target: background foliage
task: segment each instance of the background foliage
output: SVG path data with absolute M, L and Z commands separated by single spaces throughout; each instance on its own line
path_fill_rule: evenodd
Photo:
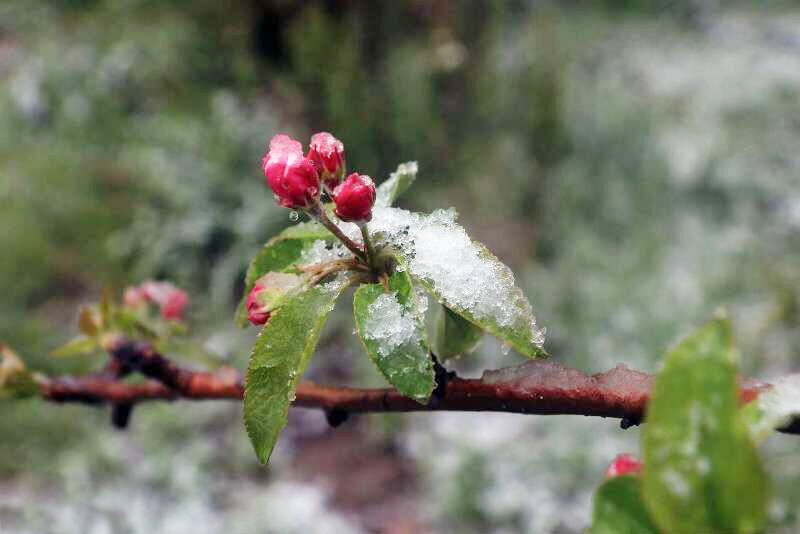
M 744 372 L 770 378 L 796 366 L 800 347 L 800 190 L 798 186 L 800 127 L 800 10 L 795 3 L 772 1 L 757 11 L 748 3 L 691 1 L 449 2 L 443 0 L 266 2 L 107 0 L 7 0 L 0 5 L 0 277 L 0 336 L 35 366 L 51 372 L 83 372 L 98 364 L 95 359 L 53 360 L 46 353 L 76 331 L 76 308 L 107 284 L 117 287 L 149 277 L 168 278 L 191 291 L 195 340 L 227 362 L 242 366 L 253 332 L 240 333 L 231 321 L 247 261 L 265 240 L 290 221 L 267 192 L 257 166 L 269 137 L 280 129 L 301 138 L 325 128 L 346 142 L 350 165 L 382 181 L 400 161 L 419 160 L 420 178 L 401 203 L 421 211 L 455 205 L 465 226 L 513 269 L 548 331 L 547 351 L 566 363 L 596 372 L 621 361 L 649 371 L 672 342 L 724 304 L 730 309 Z M 578 532 L 590 522 L 590 498 L 606 464 L 619 451 L 637 452 L 638 430 L 620 431 L 611 421 L 468 414 L 363 417 L 331 432 L 320 414 L 295 410 L 268 471 L 258 469 L 240 422 L 240 407 L 227 404 L 149 406 L 136 412 L 129 433 L 114 432 L 104 411 L 26 403 L 0 403 L 0 524 L 19 532 L 217 532 L 251 532 L 255 523 L 280 533 L 313 531 L 360 532 L 386 527 L 468 532 Z M 346 305 L 338 307 L 322 335 L 322 350 L 309 372 L 315 380 L 334 383 L 383 384 L 360 356 Z M 781 497 L 771 510 L 771 532 L 796 531 L 800 458 L 793 438 L 776 436 L 765 444 Z M 487 339 L 474 357 L 453 363 L 464 374 L 505 363 L 497 344 Z

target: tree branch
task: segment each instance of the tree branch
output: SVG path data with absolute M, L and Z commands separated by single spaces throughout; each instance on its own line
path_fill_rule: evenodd
M 622 427 L 638 424 L 644 417 L 654 376 L 619 365 L 604 373 L 588 375 L 578 370 L 548 360 L 535 360 L 516 367 L 484 372 L 482 378 L 466 379 L 444 372 L 438 374 L 439 386 L 427 405 L 422 405 L 390 388 L 368 389 L 323 386 L 308 382 L 298 385 L 294 407 L 325 409 L 331 421 L 339 423 L 352 413 L 442 411 L 483 411 L 547 415 L 579 415 L 622 419 Z M 45 379 L 40 383 L 41 396 L 49 401 L 131 406 L 144 401 L 165 400 L 241 400 L 244 392 L 244 381 L 240 373 L 232 368 L 224 368 L 216 372 L 195 372 L 181 368 L 158 354 L 146 344 L 122 343 L 111 351 L 113 365 L 140 372 L 151 379 L 138 383 L 126 383 L 107 369 L 84 377 L 64 376 Z M 741 379 L 740 384 L 740 398 L 743 403 L 752 401 L 771 385 L 751 379 Z M 780 431 L 800 435 L 800 422 L 795 420 Z

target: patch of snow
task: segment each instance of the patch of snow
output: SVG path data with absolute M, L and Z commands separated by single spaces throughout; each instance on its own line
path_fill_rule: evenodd
M 382 356 L 388 356 L 400 346 L 407 343 L 420 342 L 419 327 L 413 316 L 397 299 L 397 294 L 394 292 L 381 294 L 377 299 L 368 306 L 368 313 L 363 332 L 365 338 L 378 342 L 378 354 Z

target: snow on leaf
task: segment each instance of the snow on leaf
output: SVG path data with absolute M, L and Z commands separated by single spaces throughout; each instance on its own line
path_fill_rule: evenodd
M 357 330 L 369 356 L 390 384 L 403 394 L 421 403 L 427 402 L 434 387 L 434 375 L 427 345 L 427 338 L 421 310 L 409 276 L 404 272 L 397 272 L 389 278 L 389 291 L 381 284 L 363 284 L 356 292 L 354 298 L 354 312 Z
M 439 302 L 466 319 L 510 344 L 522 354 L 530 357 L 543 356 L 544 331 L 537 327 L 530 303 L 516 284 L 513 273 L 481 244 L 471 240 L 465 230 L 455 222 L 455 210 L 438 210 L 428 215 L 418 214 L 395 208 L 376 208 L 368 228 L 380 247 L 386 247 L 402 258 L 401 269 L 407 269 Z

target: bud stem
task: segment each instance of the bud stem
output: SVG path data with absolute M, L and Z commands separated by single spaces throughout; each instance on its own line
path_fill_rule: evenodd
M 368 233 L 366 224 L 363 222 L 358 222 L 357 224 L 361 232 L 367 256 L 366 260 L 370 268 L 374 271 L 376 271 L 375 261 L 376 257 L 375 251 Z
M 319 198 L 315 198 L 313 204 L 308 209 L 309 213 L 314 216 L 330 231 L 349 249 L 359 258 L 366 261 L 368 256 L 360 246 L 345 235 L 337 225 L 328 218 L 326 211 Z

